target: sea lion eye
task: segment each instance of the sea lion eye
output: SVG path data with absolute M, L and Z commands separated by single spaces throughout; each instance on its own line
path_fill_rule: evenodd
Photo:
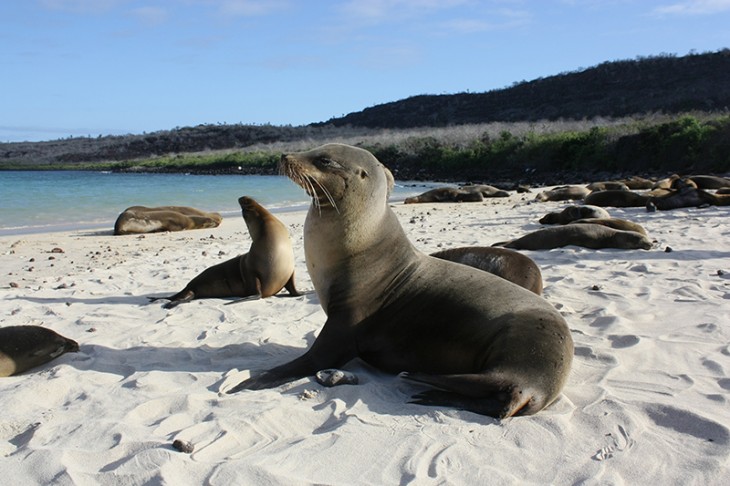
M 321 167 L 326 168 L 330 168 L 343 169 L 342 165 L 335 161 L 335 160 L 325 157 L 319 157 L 315 162 L 315 164 L 320 166 Z

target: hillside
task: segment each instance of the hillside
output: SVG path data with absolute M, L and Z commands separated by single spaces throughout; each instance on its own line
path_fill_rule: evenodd
M 379 105 L 324 122 L 330 125 L 378 128 L 403 128 L 425 126 L 441 126 L 500 121 L 506 122 L 607 117 L 624 117 L 653 112 L 676 113 L 691 111 L 726 111 L 730 106 L 730 48 L 718 52 L 675 57 L 667 55 L 627 61 L 606 62 L 585 70 L 556 75 L 516 84 L 509 88 L 480 93 L 464 93 L 448 95 L 422 95 Z
M 394 166 L 407 166 L 421 177 L 443 176 L 437 172 L 418 172 L 423 163 L 438 164 L 433 155 L 462 150 L 470 151 L 469 160 L 473 167 L 484 171 L 485 156 L 494 157 L 495 150 L 506 145 L 523 146 L 537 135 L 561 131 L 575 133 L 621 125 L 640 125 L 601 133 L 601 144 L 617 145 L 621 137 L 634 136 L 647 126 L 670 122 L 688 111 L 714 117 L 727 113 L 730 106 L 730 48 L 715 52 L 676 57 L 667 55 L 627 61 L 606 62 L 591 68 L 520 83 L 508 88 L 482 93 L 416 96 L 307 126 L 235 125 L 201 125 L 138 135 L 73 138 L 43 142 L 0 143 L 0 169 L 91 168 L 104 164 L 106 170 L 139 170 L 139 161 L 149 162 L 143 170 L 234 172 L 243 166 L 243 173 L 273 172 L 277 154 L 284 150 L 298 150 L 331 141 L 362 145 L 378 152 L 378 156 Z M 725 122 L 711 128 L 707 137 L 710 157 L 701 160 L 697 144 L 691 146 L 695 166 L 720 169 L 728 166 L 728 158 L 722 140 L 727 127 Z M 516 152 L 504 161 L 510 168 L 534 166 L 535 151 L 528 155 Z M 551 146 L 575 144 L 575 135 L 547 141 Z M 254 165 L 246 167 L 245 154 L 262 153 Z M 662 159 L 646 164 L 655 168 L 678 169 L 666 166 Z M 559 150 L 554 157 L 566 159 Z M 190 154 L 196 154 L 193 163 L 189 163 Z M 680 132 L 687 132 L 686 127 L 680 123 Z

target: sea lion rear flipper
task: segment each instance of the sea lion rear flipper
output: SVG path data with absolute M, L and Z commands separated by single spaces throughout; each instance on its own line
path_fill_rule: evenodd
M 295 286 L 294 278 L 294 274 L 293 272 L 290 278 L 287 282 L 284 287 L 288 292 L 290 297 L 294 297 L 304 295 L 298 291 Z
M 523 392 L 516 384 L 489 373 L 457 374 L 451 375 L 432 375 L 424 373 L 402 373 L 401 377 L 410 381 L 427 384 L 439 388 L 438 390 L 427 390 L 414 396 L 410 402 L 425 405 L 435 405 L 450 406 L 498 418 L 506 418 L 516 415 L 529 414 L 535 400 L 531 393 Z M 543 407 L 539 405 L 538 410 Z
M 252 295 L 244 297 L 231 301 L 225 303 L 224 305 L 230 305 L 248 301 L 258 300 L 262 298 L 263 297 L 259 294 L 260 295 Z
M 171 301 L 163 305 L 163 308 L 170 309 L 175 307 L 180 304 L 188 302 L 195 298 L 195 293 L 191 290 L 186 290 L 188 291 L 183 291 L 175 295 L 168 298 Z

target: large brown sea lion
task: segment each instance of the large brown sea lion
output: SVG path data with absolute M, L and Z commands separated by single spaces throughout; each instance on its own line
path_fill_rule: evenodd
M 460 247 L 440 251 L 430 254 L 434 257 L 466 265 L 486 271 L 512 282 L 541 296 L 543 286 L 542 274 L 536 263 L 530 258 L 518 252 L 504 248 L 484 247 Z
M 599 224 L 569 224 L 562 226 L 557 226 L 538 230 L 511 241 L 496 243 L 492 246 L 502 246 L 508 248 L 530 250 L 547 250 L 572 245 L 595 249 L 611 248 L 628 249 L 649 249 L 653 246 L 651 241 L 644 235 L 631 231 L 618 230 Z
M 505 191 L 493 186 L 485 184 L 466 184 L 459 187 L 460 190 L 472 193 L 480 193 L 484 198 L 499 197 L 508 197 L 510 196 L 509 192 Z
M 44 364 L 68 352 L 79 352 L 79 345 L 74 341 L 58 334 L 50 329 L 39 326 L 29 325 L 0 327 L 0 377 L 5 377 L 21 373 L 27 370 Z
M 244 196 L 239 199 L 243 217 L 252 239 L 252 243 L 249 252 L 208 268 L 190 281 L 183 290 L 170 297 L 151 298 L 151 300 L 167 299 L 171 300 L 163 307 L 170 308 L 193 299 L 210 298 L 243 297 L 265 298 L 274 295 L 284 287 L 292 297 L 300 295 L 294 285 L 294 259 L 292 246 L 288 230 L 284 224 L 252 198 Z
M 204 212 L 194 208 L 181 206 L 169 206 L 148 208 L 143 206 L 134 206 L 124 210 L 118 217 L 115 223 L 114 235 L 122 235 L 159 232 L 209 228 L 217 227 L 222 220 L 221 214 L 211 212 Z
M 227 391 L 268 388 L 316 373 L 322 369 L 338 367 L 357 357 L 377 368 L 392 373 L 405 372 L 408 379 L 438 388 L 425 391 L 414 397 L 414 403 L 456 407 L 497 418 L 536 413 L 556 399 L 567 379 L 574 351 L 570 332 L 562 316 L 544 299 L 523 288 L 487 272 L 423 254 L 412 246 L 386 199 L 394 182 L 391 174 L 369 151 L 345 145 L 329 144 L 310 151 L 282 156 L 281 170 L 313 196 L 305 224 L 304 243 L 307 266 L 321 304 L 328 317 L 313 345 L 299 358 L 248 379 Z

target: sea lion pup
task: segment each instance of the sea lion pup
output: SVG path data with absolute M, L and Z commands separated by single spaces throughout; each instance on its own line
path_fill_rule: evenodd
M 502 190 L 490 185 L 484 184 L 470 184 L 472 183 L 460 186 L 459 189 L 471 193 L 480 193 L 484 198 L 495 197 L 508 197 L 510 196 L 509 192 Z
M 530 258 L 516 251 L 503 248 L 485 247 L 459 247 L 432 253 L 431 256 L 442 259 L 470 266 L 491 273 L 514 283 L 538 295 L 542 294 L 543 284 L 541 272 L 536 263 Z
M 114 228 L 114 235 L 121 235 L 173 231 L 178 231 L 194 229 L 213 228 L 218 226 L 222 220 L 221 214 L 213 212 L 205 212 L 194 208 L 181 206 L 167 206 L 150 208 L 142 206 L 134 206 L 126 209 L 118 216 Z
M 455 407 L 495 417 L 534 414 L 555 400 L 567 379 L 573 355 L 572 337 L 564 319 L 546 300 L 525 289 L 492 274 L 471 267 L 425 255 L 413 247 L 386 199 L 394 183 L 391 173 L 369 151 L 345 145 L 328 144 L 313 150 L 282 156 L 281 170 L 313 197 L 304 225 L 304 245 L 307 267 L 327 320 L 312 346 L 301 357 L 245 380 L 227 392 L 268 388 L 315 374 L 319 370 L 339 367 L 357 357 L 379 369 L 391 373 L 406 372 L 405 378 L 435 387 L 413 397 L 413 403 Z
M 404 204 L 436 202 L 479 202 L 483 201 L 484 197 L 481 192 L 472 192 L 453 187 L 439 187 L 425 192 L 417 196 L 409 197 L 404 200 Z
M 631 221 L 617 218 L 584 218 L 586 219 L 581 219 L 570 222 L 569 224 L 598 224 L 625 231 L 633 231 L 644 235 L 648 235 L 644 227 L 639 224 Z
M 534 198 L 537 200 L 542 202 L 549 201 L 577 200 L 584 199 L 591 192 L 587 187 L 571 185 L 573 186 L 563 186 L 557 187 L 551 190 L 541 192 Z
M 594 249 L 612 248 L 627 249 L 649 249 L 653 246 L 648 237 L 637 232 L 617 230 L 600 224 L 570 224 L 562 226 L 557 226 L 538 230 L 511 241 L 496 243 L 491 246 L 502 246 L 508 248 L 528 250 L 547 250 L 572 245 Z
M 152 298 L 150 300 L 170 299 L 163 307 L 171 308 L 194 299 L 209 298 L 243 297 L 264 298 L 274 295 L 284 287 L 292 297 L 301 295 L 294 286 L 294 259 L 293 250 L 288 230 L 284 224 L 252 198 L 244 196 L 238 199 L 243 217 L 252 239 L 252 243 L 249 252 L 208 268 L 190 281 L 183 290 L 170 297 Z
M 68 352 L 79 352 L 79 347 L 78 343 L 59 334 L 47 328 L 31 325 L 0 327 L 0 377 L 6 377 L 21 373 L 27 370 L 44 364 Z
M 645 206 L 651 196 L 636 193 L 631 191 L 613 190 L 608 190 L 590 193 L 583 202 L 587 205 L 592 205 L 602 207 L 641 207 Z
M 539 221 L 542 224 L 567 224 L 578 219 L 593 218 L 610 218 L 609 213 L 601 207 L 588 205 L 576 205 L 572 206 L 568 206 L 559 212 L 552 212 L 542 217 Z

